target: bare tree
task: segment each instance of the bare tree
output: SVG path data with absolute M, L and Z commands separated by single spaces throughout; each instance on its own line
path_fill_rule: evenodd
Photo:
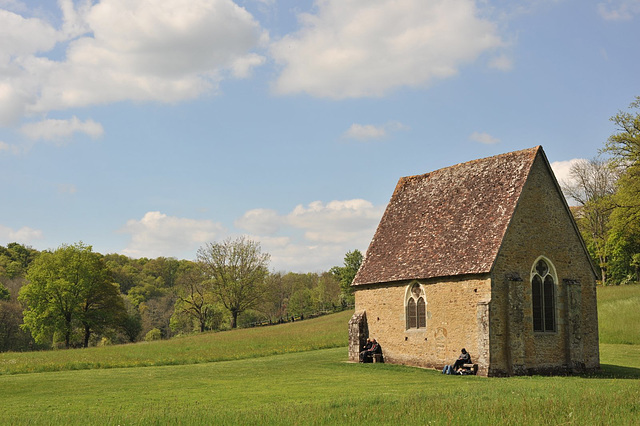
M 562 183 L 562 189 L 566 196 L 577 202 L 580 207 L 578 222 L 584 234 L 591 243 L 600 268 L 602 284 L 606 285 L 607 273 L 607 264 L 609 253 L 607 244 L 610 228 L 609 218 L 615 206 L 613 196 L 616 191 L 616 183 L 619 176 L 619 172 L 610 161 L 597 158 L 590 160 L 581 160 L 573 164 L 570 169 L 569 180 Z
M 238 315 L 245 311 L 254 307 L 259 303 L 264 292 L 265 280 L 268 273 L 269 254 L 261 252 L 260 243 L 239 236 L 236 240 L 227 239 L 221 243 L 208 243 L 197 251 L 197 259 L 208 280 L 208 285 L 223 305 L 231 314 L 231 328 L 236 328 Z

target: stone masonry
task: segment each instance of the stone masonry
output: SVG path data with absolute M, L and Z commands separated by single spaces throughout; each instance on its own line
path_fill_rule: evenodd
M 579 373 L 599 368 L 599 358 L 595 274 L 583 242 L 542 149 L 538 148 L 504 155 L 476 161 L 452 167 L 453 178 L 447 168 L 432 174 L 441 182 L 455 184 L 466 175 L 478 173 L 471 181 L 484 191 L 478 202 L 470 191 L 453 209 L 457 221 L 447 224 L 447 204 L 456 200 L 437 200 L 438 193 L 457 194 L 459 189 L 429 189 L 430 174 L 401 179 L 374 239 L 363 264 L 354 282 L 356 312 L 349 324 L 349 359 L 356 361 L 361 346 L 368 336 L 381 343 L 386 362 L 441 369 L 446 364 L 452 364 L 464 346 L 479 366 L 478 374 L 488 376 Z M 533 328 L 532 270 L 539 258 L 549 265 L 554 281 L 553 301 L 555 319 L 553 331 L 537 332 Z M 409 290 L 418 283 L 426 301 L 426 327 L 408 329 L 406 309 Z M 448 256 L 430 253 L 429 238 L 443 226 L 441 232 L 457 232 L 461 235 L 436 237 L 434 241 L 446 248 L 446 241 L 468 242 L 469 247 L 459 246 L 449 250 Z M 428 201 L 437 205 L 434 225 L 423 212 L 419 193 L 405 195 L 405 183 L 413 191 L 431 191 Z M 484 215 L 480 221 L 464 214 L 459 203 L 472 205 L 473 213 Z M 435 259 L 435 267 L 414 265 L 409 256 L 414 251 L 419 254 L 414 262 L 423 263 Z M 467 227 L 488 225 L 487 235 Z M 403 240 L 421 239 L 415 248 L 404 243 Z M 458 275 L 437 276 L 438 271 L 455 271 Z M 511 175 L 505 167 L 512 158 L 514 171 Z M 395 255 L 391 242 L 404 245 Z M 396 202 L 407 199 L 407 213 Z M 495 201 L 491 202 L 486 191 L 496 191 Z M 494 189 L 481 181 L 487 175 Z M 395 226 L 407 223 L 406 229 Z

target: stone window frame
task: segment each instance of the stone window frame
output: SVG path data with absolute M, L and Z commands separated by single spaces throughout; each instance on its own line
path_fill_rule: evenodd
M 539 256 L 533 263 L 531 268 L 530 281 L 532 316 L 532 326 L 534 333 L 544 334 L 557 333 L 558 308 L 558 287 L 559 283 L 556 269 L 552 261 L 545 256 Z M 536 318 L 535 304 L 534 279 L 536 276 L 540 278 L 540 294 L 539 298 L 540 308 L 540 318 Z M 540 260 L 546 264 L 548 270 L 543 276 L 537 271 L 537 267 Z M 547 295 L 549 287 L 545 286 L 545 282 L 549 276 L 553 282 L 551 287 L 552 295 Z M 548 323 L 548 314 L 552 314 L 553 318 L 550 325 Z M 552 306 L 547 306 L 550 299 Z M 538 321 L 541 325 L 536 325 Z
M 404 312 L 405 310 L 405 330 L 417 330 L 422 331 L 426 330 L 427 325 L 426 316 L 427 308 L 426 310 L 427 300 L 423 285 L 416 281 L 412 281 L 407 287 L 405 291 Z M 419 290 L 414 292 L 415 289 Z M 416 315 L 411 315 L 413 313 Z

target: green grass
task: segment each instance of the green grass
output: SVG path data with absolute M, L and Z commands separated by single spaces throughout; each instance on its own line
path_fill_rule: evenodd
M 625 286 L 611 286 L 598 288 L 598 309 L 599 337 L 601 343 L 608 343 L 634 345 L 640 345 L 640 285 L 629 285 Z
M 167 341 L 145 342 L 134 344 L 71 350 L 62 350 L 16 353 L 0 353 L 0 375 L 11 374 L 73 370 L 194 364 L 260 357 L 265 356 L 346 346 L 348 342 L 347 323 L 354 311 L 346 311 L 337 314 L 329 315 L 310 320 L 265 327 L 204 334 L 172 339 Z
M 614 343 L 618 323 L 634 320 L 636 312 L 610 308 L 623 306 L 640 295 L 640 287 L 599 288 L 602 371 L 596 374 L 579 377 L 526 377 L 496 378 L 445 376 L 436 371 L 388 364 L 354 364 L 346 362 L 346 325 L 351 311 L 311 320 L 264 328 L 201 335 L 167 341 L 79 350 L 0 354 L 0 424 L 279 424 L 463 424 L 467 425 L 502 424 L 640 424 L 640 345 Z
M 589 377 L 518 377 L 502 379 L 475 377 L 445 376 L 436 371 L 392 365 L 345 363 L 345 347 L 250 359 L 194 365 L 79 371 L 13 375 L 0 377 L 0 424 L 229 424 L 233 423 L 272 424 L 358 424 L 370 422 L 388 424 L 629 424 L 640 418 L 640 369 L 624 364 L 627 369 L 623 376 L 606 368 L 600 375 Z M 640 351 L 636 350 L 626 361 L 637 365 L 640 360 Z M 614 351 L 618 345 L 605 345 L 602 360 L 606 360 L 610 349 Z

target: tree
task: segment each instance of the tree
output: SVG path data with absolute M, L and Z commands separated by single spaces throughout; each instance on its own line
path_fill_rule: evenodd
M 248 309 L 255 307 L 259 303 L 264 292 L 266 278 L 268 274 L 269 254 L 261 252 L 260 243 L 239 236 L 236 240 L 227 239 L 220 243 L 208 243 L 197 251 L 197 259 L 208 281 L 207 284 L 213 293 L 231 314 L 231 328 L 236 328 L 238 315 Z
M 124 305 L 125 306 L 126 314 L 122 323 L 120 326 L 121 331 L 123 332 L 128 342 L 132 343 L 136 341 L 142 330 L 142 318 L 139 311 L 136 306 L 133 305 L 130 300 L 122 296 Z
M 331 269 L 331 271 L 340 283 L 343 300 L 343 305 L 348 304 L 354 304 L 354 297 L 351 285 L 359 269 L 363 259 L 362 253 L 358 249 L 347 252 L 344 258 L 344 266 L 340 267 L 336 266 Z
M 66 348 L 70 348 L 74 334 L 80 332 L 83 336 L 83 345 L 87 347 L 91 333 L 102 330 L 106 327 L 113 325 L 120 319 L 119 312 L 124 309 L 116 286 L 111 282 L 107 267 L 99 254 L 92 252 L 92 248 L 81 243 L 71 245 L 64 245 L 52 252 L 43 252 L 33 261 L 27 273 L 28 284 L 20 290 L 19 299 L 26 307 L 24 311 L 24 327 L 30 330 L 36 342 L 41 343 L 55 339 L 55 335 L 61 335 Z
M 574 199 L 580 206 L 577 216 L 577 223 L 593 257 L 596 261 L 600 271 L 602 284 L 606 286 L 610 246 L 608 242 L 610 234 L 610 216 L 615 206 L 613 198 L 615 193 L 618 176 L 617 170 L 609 161 L 598 158 L 591 160 L 581 160 L 575 163 L 571 167 L 568 181 L 562 183 L 563 192 L 570 198 Z
M 629 106 L 630 112 L 620 111 L 610 119 L 616 126 L 616 131 L 608 140 L 603 151 L 612 155 L 613 160 L 620 170 L 620 175 L 614 200 L 616 207 L 611 216 L 611 243 L 616 245 L 612 261 L 616 274 L 617 281 L 626 280 L 637 272 L 632 264 L 634 258 L 640 251 L 640 95 Z
M 181 273 L 176 282 L 176 289 L 177 298 L 174 311 L 174 316 L 181 314 L 197 322 L 200 332 L 203 332 L 216 324 L 212 324 L 214 317 L 219 317 L 220 312 L 216 308 L 212 294 L 207 290 L 206 283 L 206 277 L 197 265 L 189 263 L 185 263 L 182 267 Z
M 4 284 L 0 282 L 0 301 L 9 301 L 11 297 L 10 293 L 8 289 Z

